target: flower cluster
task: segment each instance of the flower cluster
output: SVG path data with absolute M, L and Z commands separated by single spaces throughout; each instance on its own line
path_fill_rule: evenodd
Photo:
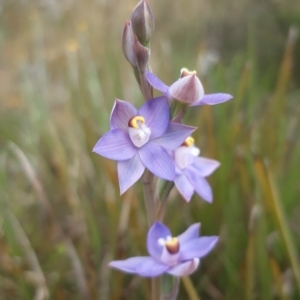
M 188 107 L 218 104 L 230 100 L 233 96 L 223 93 L 205 94 L 204 89 L 195 71 L 190 72 L 185 68 L 181 70 L 180 78 L 169 86 L 165 84 L 149 70 L 148 61 L 150 53 L 150 41 L 154 28 L 154 20 L 152 12 L 146 0 L 141 0 L 132 13 L 131 20 L 126 22 L 123 34 L 122 47 L 124 55 L 133 68 L 138 83 L 145 99 L 145 103 L 138 109 L 128 102 L 116 99 L 110 116 L 110 130 L 100 138 L 93 150 L 97 154 L 116 161 L 120 190 L 121 195 L 141 178 L 146 169 L 159 178 L 173 183 L 186 202 L 189 202 L 195 192 L 207 202 L 212 202 L 213 198 L 212 190 L 206 178 L 218 168 L 220 163 L 215 160 L 199 156 L 200 152 L 191 136 L 196 128 L 182 123 L 184 113 Z M 206 255 L 217 243 L 219 237 L 198 237 L 200 223 L 192 225 L 183 233 L 177 237 L 173 237 L 169 229 L 161 223 L 153 220 L 152 225 L 148 233 L 147 242 L 147 248 L 150 256 L 137 257 L 116 261 L 112 261 L 109 265 L 125 272 L 132 273 L 147 277 L 154 277 L 166 273 L 176 276 L 186 276 L 195 271 L 202 257 Z M 179 102 L 180 111 L 175 115 L 170 115 L 170 107 Z M 161 92 L 162 96 L 153 99 L 153 88 Z M 153 206 L 156 206 L 154 194 L 153 196 Z

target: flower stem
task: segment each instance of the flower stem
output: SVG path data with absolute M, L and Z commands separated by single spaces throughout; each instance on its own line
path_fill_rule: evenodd
M 163 217 L 164 217 L 165 209 L 167 205 L 169 196 L 172 189 L 174 185 L 174 182 L 167 182 L 163 188 L 162 194 L 160 198 L 161 199 L 160 204 L 157 210 L 157 217 L 159 221 L 162 221 Z
M 156 206 L 155 195 L 154 184 L 153 179 L 154 181 L 154 176 L 149 170 L 145 170 L 145 171 L 142 177 L 143 188 L 146 211 L 148 222 L 149 228 L 155 222 L 156 218 Z
M 180 278 L 181 277 L 175 277 L 173 278 L 174 282 L 173 280 L 173 285 L 171 290 L 168 294 L 164 295 L 163 296 L 163 300 L 176 300 L 178 295 L 179 290 Z
M 151 279 L 151 300 L 160 300 L 160 277 L 156 277 Z
M 148 222 L 149 228 L 155 222 L 156 218 L 156 202 L 155 198 L 154 179 L 154 175 L 148 170 L 146 170 L 143 175 L 142 178 L 144 197 Z M 152 278 L 151 281 L 151 300 L 159 300 L 160 298 L 160 278 L 158 277 L 156 278 Z

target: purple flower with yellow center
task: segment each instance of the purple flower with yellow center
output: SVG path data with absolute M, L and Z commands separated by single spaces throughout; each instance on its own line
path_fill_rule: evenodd
M 181 71 L 181 75 L 179 79 L 170 86 L 165 85 L 161 80 L 152 73 L 148 71 L 146 75 L 148 81 L 153 87 L 161 92 L 171 101 L 176 100 L 188 104 L 189 106 L 210 105 L 215 105 L 232 99 L 231 95 L 223 93 L 219 93 L 209 94 L 205 95 L 203 87 L 199 79 L 196 75 L 196 71 L 191 72 L 184 68 Z
M 147 238 L 147 248 L 150 256 L 143 256 L 135 257 L 124 260 L 110 261 L 109 266 L 125 272 L 139 275 L 145 277 L 155 277 L 160 275 L 166 273 L 176 276 L 186 276 L 194 272 L 199 265 L 200 259 L 209 253 L 215 246 L 218 240 L 218 236 L 203 237 L 199 237 L 199 232 L 200 224 L 198 223 L 192 225 L 183 233 L 177 237 L 173 237 L 169 229 L 163 224 L 159 222 L 155 222 L 149 230 Z
M 176 176 L 174 182 L 178 190 L 185 200 L 189 202 L 195 190 L 200 197 L 201 197 L 208 202 L 212 202 L 213 197 L 212 190 L 208 182 L 205 178 L 214 172 L 217 167 L 221 166 L 219 162 L 215 160 L 202 157 L 199 157 L 200 152 L 199 148 L 194 146 L 194 140 L 192 137 L 188 137 L 184 143 L 179 147 L 173 151 L 172 155 L 175 162 L 176 168 Z
M 163 179 L 171 181 L 175 179 L 175 165 L 168 151 L 173 150 L 180 146 L 183 142 L 196 128 L 169 121 L 169 107 L 167 97 L 159 97 L 147 101 L 138 111 L 131 103 L 116 99 L 111 115 L 110 122 L 110 130 L 98 141 L 93 150 L 96 153 L 110 159 L 118 161 L 118 175 L 121 195 L 141 177 L 146 167 L 155 175 Z

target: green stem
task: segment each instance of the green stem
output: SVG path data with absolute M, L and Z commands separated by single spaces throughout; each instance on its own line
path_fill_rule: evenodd
M 167 294 L 163 295 L 163 300 L 176 300 L 177 296 L 178 296 L 180 280 L 180 277 L 173 277 L 173 285 L 170 292 Z
M 148 221 L 149 228 L 155 222 L 156 218 L 156 202 L 155 197 L 154 180 L 154 176 L 150 171 L 146 170 L 143 175 L 142 178 L 143 187 L 145 204 L 146 208 L 146 212 Z M 155 278 L 151 278 L 151 299 L 154 300 L 159 300 L 160 298 L 160 281 L 159 277 Z
M 148 222 L 149 228 L 155 222 L 156 218 L 156 208 L 155 193 L 154 184 L 153 179 L 154 181 L 154 176 L 149 170 L 145 170 L 145 171 L 142 177 L 143 188 L 145 204 L 146 208 L 146 212 L 148 220 Z
M 151 300 L 160 300 L 160 277 L 156 277 L 151 279 Z
M 167 205 L 169 196 L 172 189 L 174 185 L 174 182 L 166 182 L 163 188 L 162 194 L 160 198 L 161 199 L 160 204 L 158 208 L 157 215 L 158 220 L 162 221 L 163 217 L 164 217 L 165 209 Z

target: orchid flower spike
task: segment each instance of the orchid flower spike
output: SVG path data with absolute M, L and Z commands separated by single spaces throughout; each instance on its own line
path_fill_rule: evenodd
M 151 72 L 147 71 L 146 76 L 149 83 L 156 89 L 163 93 L 169 100 L 174 101 L 176 100 L 185 103 L 190 106 L 209 105 L 215 105 L 232 99 L 231 95 L 223 93 L 217 93 L 205 95 L 203 87 L 199 79 L 196 75 L 196 71 L 191 72 L 184 68 L 181 71 L 180 78 L 169 87 L 166 85 L 157 77 Z
M 147 248 L 150 256 L 140 256 L 131 258 L 124 260 L 111 261 L 108 266 L 115 268 L 124 272 L 136 274 L 143 277 L 155 277 L 165 273 L 175 276 L 187 276 L 194 272 L 200 264 L 200 259 L 209 253 L 215 246 L 218 241 L 218 236 L 203 237 L 199 237 L 199 232 L 200 224 L 198 223 L 192 225 L 183 233 L 177 237 L 173 237 L 169 229 L 163 224 L 159 222 L 155 222 L 151 227 L 148 233 L 147 240 Z
M 116 100 L 111 114 L 110 123 L 110 130 L 98 141 L 93 150 L 93 152 L 110 159 L 118 161 L 118 175 L 121 195 L 141 177 L 146 167 L 156 176 L 171 181 L 175 179 L 175 165 L 168 151 L 172 151 L 181 145 L 184 141 L 196 128 L 169 121 L 170 115 L 168 101 L 166 97 L 159 97 L 147 101 L 138 111 L 131 103 L 120 100 Z
M 178 190 L 184 199 L 189 202 L 194 192 L 194 191 L 207 202 L 212 202 L 213 196 L 211 188 L 208 182 L 205 178 L 214 172 L 220 165 L 218 161 L 211 159 L 199 157 L 200 149 L 194 146 L 194 140 L 192 137 L 188 137 L 182 145 L 173 151 L 172 156 L 174 160 L 176 168 L 176 174 L 174 182 Z

